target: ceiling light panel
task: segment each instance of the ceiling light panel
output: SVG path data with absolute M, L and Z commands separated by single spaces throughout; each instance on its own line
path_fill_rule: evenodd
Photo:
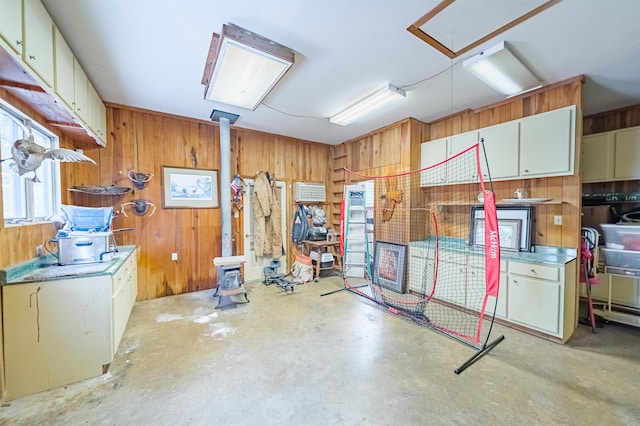
M 468 71 L 487 84 L 506 96 L 512 96 L 541 87 L 541 83 L 533 73 L 509 50 L 503 41 L 497 45 L 478 54 L 463 62 L 464 69 Z
M 335 124 L 343 125 L 347 125 L 357 121 L 364 116 L 398 101 L 406 97 L 406 92 L 390 84 L 366 97 L 340 112 L 330 117 L 329 121 Z
M 292 50 L 232 24 L 225 24 L 221 35 L 214 34 L 212 41 L 212 47 L 203 79 L 203 84 L 208 84 L 205 93 L 205 99 L 251 110 L 255 110 L 262 101 L 294 63 L 295 54 Z

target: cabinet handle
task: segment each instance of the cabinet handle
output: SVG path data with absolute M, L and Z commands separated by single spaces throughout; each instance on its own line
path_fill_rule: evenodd
M 36 59 L 35 55 L 29 55 L 29 58 L 32 60 L 36 60 Z
M 527 169 L 524 170 L 525 173 L 529 173 L 529 170 Z
M 16 40 L 16 44 L 20 46 L 22 46 L 23 42 L 20 40 Z
M 536 273 L 535 269 L 531 269 L 530 272 L 531 272 L 536 275 L 537 275 L 537 271 Z

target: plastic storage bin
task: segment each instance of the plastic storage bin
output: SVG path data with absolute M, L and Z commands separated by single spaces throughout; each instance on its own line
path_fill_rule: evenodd
M 628 250 L 640 252 L 640 225 L 608 224 L 601 224 L 600 226 L 604 234 L 607 248 L 617 250 Z
M 623 250 L 601 247 L 600 252 L 604 259 L 605 266 L 609 266 L 634 269 L 640 269 L 640 251 Z

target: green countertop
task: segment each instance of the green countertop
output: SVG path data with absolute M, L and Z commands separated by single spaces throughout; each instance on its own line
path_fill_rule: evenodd
M 563 265 L 571 261 L 577 257 L 577 250 L 563 247 L 541 246 L 534 246 L 534 252 L 528 252 L 501 250 L 501 260 L 519 261 L 526 263 L 532 263 L 558 265 Z M 446 237 L 440 237 L 438 244 L 440 250 L 453 251 L 480 256 L 484 255 L 484 248 L 476 246 L 469 246 L 465 239 Z M 435 242 L 434 238 L 428 240 L 411 242 L 410 247 L 434 248 Z
M 45 281 L 74 278 L 101 275 L 110 275 L 116 272 L 120 266 L 136 248 L 136 245 L 120 246 L 117 252 L 113 253 L 112 258 L 104 262 L 86 263 L 71 265 L 58 265 L 55 256 L 50 255 L 39 258 L 35 258 L 0 271 L 0 286 L 17 284 L 40 281 Z

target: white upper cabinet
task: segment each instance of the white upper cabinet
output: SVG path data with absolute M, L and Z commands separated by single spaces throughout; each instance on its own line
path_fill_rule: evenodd
M 531 116 L 520 120 L 520 173 L 521 177 L 556 176 L 573 174 L 575 154 L 575 124 L 576 106 L 571 106 Z
M 575 105 L 511 121 L 448 137 L 427 142 L 421 143 L 421 169 L 451 157 L 484 139 L 484 149 L 480 144 L 480 166 L 484 181 L 489 178 L 489 171 L 492 180 L 522 179 L 570 175 L 575 174 L 575 132 L 578 112 Z M 469 169 L 449 162 L 447 172 L 434 177 L 433 173 L 421 172 L 421 186 L 429 186 L 478 182 L 476 166 L 464 175 L 458 170 Z
M 88 124 L 90 120 L 89 97 L 89 82 L 85 73 L 77 59 L 74 59 L 74 110 L 83 122 Z
M 480 145 L 480 158 L 482 174 L 484 180 L 489 179 L 489 172 L 492 180 L 502 179 L 517 178 L 519 174 L 519 121 L 516 120 L 484 128 L 479 131 L 479 140 L 484 139 L 484 148 Z M 487 158 L 489 168 L 487 171 Z
M 447 173 L 448 183 L 469 183 L 478 181 L 477 167 L 475 165 L 463 164 L 459 161 L 454 160 L 449 163 Z M 470 147 L 478 143 L 478 131 L 472 131 L 455 135 L 453 135 L 449 140 L 447 157 L 450 158 L 456 155 Z
M 49 87 L 54 87 L 54 67 L 53 22 L 40 0 L 24 0 L 24 43 L 23 60 L 43 81 Z
M 631 180 L 640 179 L 640 126 L 583 136 L 581 146 L 581 174 L 583 183 Z
M 57 28 L 54 30 L 55 58 L 55 91 L 65 104 L 71 109 L 73 109 L 74 103 L 74 57 L 73 53 Z
M 635 127 L 615 131 L 615 137 L 614 148 L 615 152 L 614 163 L 614 180 L 621 180 L 638 179 L 640 176 L 640 127 Z
M 581 171 L 582 179 L 583 183 L 608 181 L 613 179 L 614 158 L 614 132 L 601 133 L 583 136 L 581 143 Z
M 447 157 L 448 142 L 449 138 L 444 138 L 426 142 L 421 144 L 421 168 L 432 166 L 445 161 Z M 433 186 L 447 184 L 447 178 L 446 167 L 443 166 L 439 169 L 430 169 L 420 173 L 420 182 L 421 186 Z
M 89 96 L 90 118 L 89 127 L 94 132 L 98 142 L 101 146 L 106 146 L 106 108 L 104 104 L 93 86 L 89 84 Z
M 22 0 L 2 0 L 2 4 L 0 16 L 0 37 L 17 55 L 22 55 L 23 47 L 23 36 L 22 31 L 23 29 Z

